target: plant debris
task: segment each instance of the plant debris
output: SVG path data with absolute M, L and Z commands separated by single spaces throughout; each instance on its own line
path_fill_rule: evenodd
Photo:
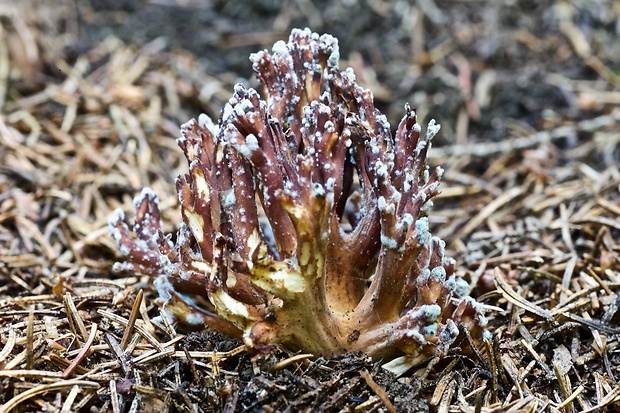
M 224 35 L 232 12 L 254 13 L 249 20 L 265 23 L 265 17 L 252 8 L 195 6 L 191 14 L 211 13 L 217 23 L 220 62 L 212 64 L 185 50 L 168 47 L 161 38 L 137 44 L 109 36 L 93 43 L 78 34 L 97 30 L 98 24 L 140 16 L 141 7 L 116 13 L 68 1 L 32 2 L 1 2 L 0 13 L 0 411 L 266 411 L 462 411 L 501 412 L 541 411 L 594 412 L 620 407 L 618 343 L 620 205 L 620 103 L 618 87 L 617 10 L 612 1 L 590 2 L 583 8 L 568 2 L 541 3 L 531 9 L 527 1 L 487 3 L 427 1 L 401 9 L 373 0 L 353 14 L 339 1 L 325 15 L 286 1 L 280 13 L 279 30 L 252 37 L 255 26 L 236 36 Z M 442 195 L 437 196 L 429 228 L 447 243 L 447 254 L 458 259 L 456 273 L 470 281 L 470 294 L 486 306 L 492 338 L 468 358 L 452 352 L 397 378 L 367 357 L 356 353 L 327 358 L 276 350 L 267 358 L 252 359 L 240 342 L 212 331 L 193 332 L 173 323 L 155 302 L 157 298 L 146 277 L 118 277 L 110 269 L 121 257 L 106 225 L 113 210 L 133 211 L 132 197 L 147 185 L 159 193 L 164 232 L 173 232 L 180 219 L 173 180 L 185 167 L 183 155 L 174 142 L 180 124 L 204 111 L 215 118 L 240 74 L 225 69 L 249 52 L 240 45 L 265 46 L 283 37 L 292 19 L 307 26 L 310 16 L 321 31 L 332 32 L 364 54 L 344 50 L 342 58 L 359 73 L 359 82 L 373 90 L 393 125 L 406 100 L 412 100 L 422 124 L 428 113 L 441 113 L 442 139 L 435 142 L 430 163 L 445 167 Z M 329 25 L 344 20 L 359 37 L 357 44 Z M 172 0 L 154 6 L 186 11 L 187 4 Z

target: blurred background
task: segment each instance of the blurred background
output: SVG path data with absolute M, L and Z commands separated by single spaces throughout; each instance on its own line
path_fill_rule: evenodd
M 236 81 L 255 84 L 248 57 L 251 52 L 269 47 L 277 40 L 286 38 L 293 27 L 308 27 L 320 33 L 330 33 L 340 40 L 342 67 L 353 66 L 361 83 L 373 91 L 379 107 L 387 113 L 393 127 L 402 115 L 404 102 L 410 102 L 424 119 L 435 118 L 443 125 L 443 133 L 436 139 L 439 145 L 504 139 L 508 136 L 526 134 L 564 121 L 598 115 L 610 104 L 619 105 L 620 67 L 620 2 L 611 0 L 538 1 L 522 0 L 476 1 L 421 0 L 417 1 L 355 0 L 320 1 L 300 0 L 275 1 L 161 0 L 4 0 L 0 2 L 5 36 L 11 37 L 10 47 L 23 50 L 21 74 L 13 72 L 11 76 L 27 79 L 29 65 L 52 64 L 47 69 L 50 77 L 39 82 L 53 82 L 58 75 L 53 65 L 54 59 L 63 58 L 70 64 L 105 41 L 149 49 L 151 64 L 176 65 L 179 71 L 185 70 L 188 83 L 180 97 L 177 118 L 182 121 L 203 111 L 215 117 Z

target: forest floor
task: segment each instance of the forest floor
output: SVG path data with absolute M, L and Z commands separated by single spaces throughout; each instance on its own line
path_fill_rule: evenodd
M 0 0 L 0 411 L 221 412 L 414 412 L 425 411 L 504 412 L 593 412 L 620 409 L 620 115 L 620 2 L 611 0 L 535 1 L 528 0 L 391 2 L 378 0 L 289 1 L 157 0 Z M 454 349 L 442 362 L 423 365 L 397 379 L 363 354 L 323 358 L 279 349 L 267 358 L 256 359 L 238 342 L 211 331 L 191 331 L 167 320 L 147 279 L 112 272 L 113 263 L 123 258 L 108 231 L 107 221 L 117 207 L 133 215 L 132 198 L 148 185 L 159 194 L 165 230 L 172 233 L 180 221 L 174 178 L 188 167 L 175 141 L 180 125 L 204 112 L 215 119 L 238 81 L 256 87 L 248 55 L 287 37 L 292 27 L 305 27 L 340 38 L 341 68 L 353 67 L 361 84 L 373 91 L 376 104 L 396 126 L 408 101 L 424 126 L 433 117 L 443 126 L 430 152 L 431 163 L 446 168 L 440 194 L 430 215 L 431 231 L 446 241 L 448 254 L 458 260 L 458 273 L 471 282 L 471 295 L 487 306 L 491 340 L 480 344 L 479 353 L 467 358 Z

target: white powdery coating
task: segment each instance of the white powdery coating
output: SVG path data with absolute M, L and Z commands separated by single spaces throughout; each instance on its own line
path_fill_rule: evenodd
M 416 156 L 419 156 L 420 154 L 424 149 L 427 145 L 427 142 L 423 140 L 419 140 L 416 146 L 415 152 Z
M 462 278 L 458 277 L 460 278 L 456 278 L 455 282 L 454 291 L 454 295 L 457 297 L 463 297 L 467 295 L 469 291 L 469 285 L 467 281 Z
M 313 190 L 314 196 L 320 198 L 324 198 L 325 196 L 325 190 L 323 186 L 319 183 L 314 183 L 313 186 Z
M 381 241 L 382 245 L 383 245 L 389 249 L 396 249 L 398 248 L 398 244 L 396 240 L 387 236 L 382 234 L 380 238 L 381 238 Z
M 349 67 L 343 72 L 342 73 L 343 77 L 350 83 L 354 83 L 356 80 L 356 76 L 353 69 L 350 67 Z
M 125 214 L 123 210 L 119 208 L 117 208 L 109 219 L 108 221 L 109 231 L 110 236 L 117 241 L 117 243 L 121 240 L 121 236 L 120 231 L 116 227 L 117 223 L 121 222 L 122 223 L 125 219 Z
M 441 267 L 436 267 L 431 270 L 431 276 L 435 278 L 441 282 L 445 282 L 446 277 L 446 273 L 445 268 Z
M 427 212 L 432 208 L 434 204 L 432 200 L 428 200 L 426 203 L 425 202 L 421 208 L 422 213 L 423 212 Z
M 232 207 L 235 203 L 236 201 L 235 194 L 233 189 L 229 189 L 231 190 L 228 190 L 223 199 L 223 206 L 227 208 L 228 208 Z
M 436 123 L 435 119 L 431 119 L 428 124 L 427 128 L 426 137 L 429 141 L 438 133 L 441 127 L 441 125 Z
M 187 324 L 197 326 L 203 325 L 205 323 L 203 317 L 200 313 L 196 312 L 189 312 L 184 316 L 184 320 Z
M 407 193 L 410 191 L 411 187 L 411 183 L 412 183 L 414 179 L 414 175 L 411 173 L 407 173 L 404 180 L 403 185 L 403 191 Z
M 376 170 L 377 176 L 383 178 L 383 179 L 387 179 L 388 175 L 388 170 L 386 165 L 381 161 L 377 161 L 375 166 Z
M 324 104 L 320 104 L 319 109 L 319 113 L 329 115 L 331 115 L 331 108 L 328 106 Z M 312 103 L 313 107 L 316 101 L 313 101 Z
M 285 55 L 289 54 L 289 50 L 286 43 L 282 40 L 278 40 L 272 47 L 272 51 L 274 54 L 278 54 Z M 290 35 L 293 36 L 293 33 Z
M 334 177 L 331 177 L 327 179 L 326 184 L 327 196 L 326 198 L 329 203 L 332 204 L 334 203 L 334 191 L 335 183 L 336 181 Z
M 260 150 L 256 136 L 250 133 L 246 138 L 246 143 L 241 143 L 233 142 L 234 147 L 240 154 L 246 158 L 250 158 L 252 156 L 252 152 Z
M 444 169 L 440 166 L 439 166 L 436 168 L 436 172 L 439 179 L 441 179 L 444 173 Z
M 422 217 L 417 220 L 415 224 L 416 226 L 417 233 L 419 237 L 419 245 L 423 245 L 427 243 L 430 237 L 429 226 L 428 218 L 426 217 Z
M 333 133 L 335 132 L 335 128 L 333 122 L 331 121 L 327 121 L 324 126 L 325 130 L 329 133 Z
M 190 120 L 180 126 L 181 131 L 192 129 L 196 121 L 194 120 L 196 119 L 190 119 Z
M 409 213 L 405 213 L 402 218 L 400 222 L 396 224 L 396 229 L 399 230 L 403 228 L 406 230 L 412 225 L 414 220 L 412 215 Z
M 441 313 L 441 307 L 436 304 L 432 304 L 428 305 L 424 305 L 417 309 L 409 311 L 407 315 L 415 325 L 406 331 L 407 336 L 416 340 L 421 344 L 428 344 L 425 336 L 429 335 L 434 336 L 437 330 L 437 326 L 435 323 Z
M 335 51 L 333 50 L 328 59 L 327 63 L 328 67 L 337 67 L 340 58 L 340 54 L 338 49 L 336 45 Z
M 153 189 L 149 187 L 144 187 L 146 188 L 143 188 L 140 194 L 134 198 L 133 202 L 136 209 L 139 209 L 139 207 L 143 202 L 146 198 L 150 198 L 157 204 L 159 203 L 159 199 L 157 194 Z
M 198 123 L 200 127 L 205 128 L 214 136 L 218 134 L 219 128 L 207 114 L 203 113 L 201 113 L 198 118 Z
M 226 103 L 223 109 L 222 110 L 222 121 L 225 122 L 231 118 L 232 118 L 234 112 L 233 111 L 233 107 L 230 103 Z
M 441 313 L 441 307 L 437 304 L 429 304 L 421 306 L 417 309 L 410 312 L 412 318 L 416 320 L 425 321 L 429 323 L 435 322 L 438 318 Z
M 380 196 L 377 201 L 377 205 L 380 211 L 385 209 L 387 205 L 386 200 L 384 196 Z
M 437 342 L 437 346 L 440 347 L 441 345 L 441 351 L 445 354 L 456 339 L 459 333 L 459 329 L 452 319 L 448 319 L 442 327 L 439 332 Z
M 385 131 L 390 131 L 391 127 L 386 115 L 380 112 L 376 111 L 376 121 L 378 125 L 382 127 Z
M 162 274 L 155 278 L 153 283 L 155 288 L 158 293 L 160 298 L 165 301 L 170 300 L 173 292 L 175 292 L 174 286 L 171 283 L 166 275 Z

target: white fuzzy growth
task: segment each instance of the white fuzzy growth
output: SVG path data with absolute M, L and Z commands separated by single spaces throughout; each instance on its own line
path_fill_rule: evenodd
M 437 330 L 437 326 L 435 323 L 441 313 L 441 309 L 439 305 L 435 304 L 430 305 L 424 305 L 417 309 L 409 311 L 407 315 L 415 325 L 406 331 L 406 335 L 422 344 L 427 344 L 426 335 L 435 335 Z
M 170 282 L 167 276 L 162 274 L 154 279 L 153 283 L 155 288 L 159 295 L 162 300 L 167 301 L 170 299 L 172 294 L 175 290 L 173 286 Z
M 327 179 L 326 184 L 327 197 L 326 198 L 329 203 L 332 204 L 334 203 L 334 196 L 335 178 L 331 177 Z
M 432 323 L 436 321 L 441 313 L 441 307 L 437 304 L 430 304 L 426 305 L 421 305 L 419 308 L 415 310 L 411 310 L 409 313 L 412 319 L 422 321 L 424 321 L 428 323 Z
M 322 104 L 319 107 L 319 113 L 329 115 L 331 115 L 331 109 L 329 106 Z
M 277 54 L 284 55 L 289 54 L 289 50 L 287 44 L 282 40 L 280 40 L 275 43 L 272 48 L 272 53 Z
M 384 196 L 380 196 L 377 201 L 377 205 L 380 211 L 381 210 L 385 210 L 387 204 L 386 200 Z
M 427 145 L 427 142 L 423 140 L 419 140 L 416 146 L 415 152 L 416 156 L 419 156 L 420 154 L 424 149 Z
M 431 276 L 435 278 L 441 282 L 445 282 L 446 277 L 446 273 L 445 268 L 441 267 L 436 267 L 431 270 Z
M 197 312 L 189 312 L 184 316 L 184 320 L 187 324 L 195 326 L 200 326 L 205 324 L 204 318 L 203 318 L 202 314 L 201 314 Z
M 439 179 L 441 179 L 444 173 L 444 169 L 440 166 L 439 165 L 436 169 L 437 175 Z
M 413 126 L 413 131 L 419 133 L 421 132 L 421 125 L 419 123 L 415 123 Z
M 414 178 L 413 174 L 409 173 L 406 174 L 403 184 L 403 188 L 404 192 L 408 193 L 410 191 L 411 187 L 411 183 L 412 183 Z
M 211 118 L 206 114 L 205 113 L 201 113 L 198 117 L 198 122 L 200 126 L 204 128 L 208 123 L 210 120 L 212 124 L 212 122 Z
M 329 68 L 330 67 L 337 67 L 340 58 L 340 54 L 338 48 L 336 47 L 332 52 L 329 57 L 327 63 Z
M 343 72 L 343 76 L 349 83 L 353 83 L 356 81 L 356 77 L 354 71 L 351 67 L 349 67 Z
M 407 214 L 404 214 L 400 222 L 396 225 L 396 229 L 398 230 L 403 229 L 407 230 L 413 223 L 413 216 L 409 213 L 405 213 Z
M 233 117 L 233 107 L 230 103 L 226 103 L 223 109 L 222 110 L 222 121 L 225 122 L 229 120 L 229 119 Z
M 334 133 L 335 131 L 334 125 L 332 121 L 326 121 L 324 126 L 325 130 L 329 133 Z
M 430 141 L 439 131 L 441 127 L 440 124 L 436 124 L 436 123 L 435 119 L 431 119 L 429 122 L 428 127 L 427 125 L 426 139 Z
M 388 175 L 388 171 L 387 167 L 383 162 L 379 161 L 377 161 L 375 166 L 376 170 L 377 176 L 383 178 L 383 179 L 387 179 Z
M 380 114 L 376 116 L 376 120 L 377 124 L 381 126 L 381 128 L 387 132 L 389 132 L 391 127 L 390 128 L 390 124 L 385 114 Z
M 313 190 L 314 196 L 320 198 L 324 198 L 325 196 L 325 190 L 323 186 L 319 183 L 314 183 L 313 186 Z
M 196 122 L 195 119 L 190 119 L 190 120 L 180 126 L 181 131 L 186 130 L 191 130 Z
M 393 193 L 391 198 L 395 203 L 399 203 L 402 197 L 401 193 L 399 191 L 395 190 L 394 189 L 394 193 Z
M 110 236 L 118 242 L 120 241 L 121 237 L 120 231 L 116 227 L 115 229 L 116 224 L 120 222 L 124 222 L 125 218 L 125 214 L 123 210 L 119 208 L 117 208 L 109 219 L 108 221 L 109 231 Z
M 469 285 L 465 279 L 459 277 L 455 280 L 454 295 L 457 297 L 463 297 L 467 295 L 469 291 Z
M 137 210 L 142 203 L 143 203 L 145 198 L 149 198 L 153 200 L 156 204 L 159 204 L 159 199 L 157 194 L 153 189 L 149 187 L 144 187 L 146 188 L 143 188 L 140 194 L 134 198 L 133 203 Z
M 234 86 L 234 93 L 237 95 L 244 95 L 245 90 L 245 86 L 241 83 L 236 83 Z
M 246 144 L 250 151 L 255 151 L 260 150 L 256 136 L 252 134 L 249 134 L 246 138 Z
M 423 245 L 427 243 L 430 238 L 429 226 L 428 217 L 422 217 L 417 220 L 415 224 L 416 226 L 417 233 L 419 237 L 419 241 L 418 245 Z
M 432 208 L 434 204 L 432 200 L 428 200 L 426 203 L 425 202 L 421 208 L 422 213 L 423 212 L 427 212 Z
M 266 51 L 258 51 L 260 52 L 250 54 L 249 60 L 255 65 L 263 64 L 265 61 L 266 55 L 267 55 Z
M 386 236 L 382 234 L 381 237 L 381 242 L 386 248 L 391 249 L 396 249 L 398 248 L 398 244 L 396 240 L 392 238 Z
M 227 208 L 231 207 L 235 204 L 236 200 L 234 190 L 230 189 L 231 190 L 228 190 L 223 199 L 223 206 Z
M 219 128 L 207 114 L 203 113 L 201 113 L 198 118 L 198 122 L 200 127 L 205 128 L 214 136 L 218 135 L 219 129 Z
M 418 284 L 427 284 L 430 277 L 431 272 L 430 271 L 428 268 L 424 268 L 421 272 L 417 279 Z

